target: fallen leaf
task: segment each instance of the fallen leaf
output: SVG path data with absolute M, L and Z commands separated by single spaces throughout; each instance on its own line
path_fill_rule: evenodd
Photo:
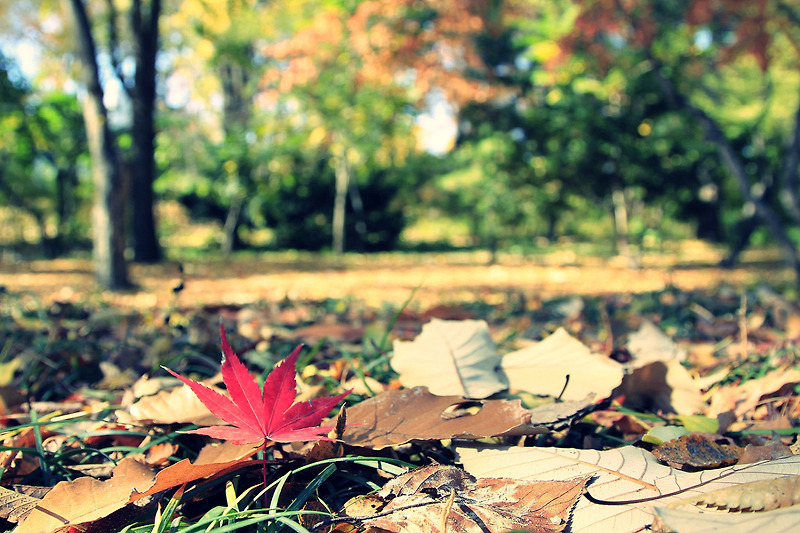
M 391 366 L 400 376 L 400 381 L 405 387 L 426 386 L 436 395 L 458 395 L 471 398 L 485 398 L 508 387 L 508 381 L 500 369 L 500 358 L 485 321 L 474 320 L 448 321 L 434 318 L 422 327 L 422 332 L 412 341 L 395 341 Z
M 214 415 L 200 400 L 188 386 L 180 386 L 172 390 L 165 390 L 151 396 L 146 396 L 130 406 L 127 411 L 117 411 L 118 420 L 128 423 L 163 424 L 179 424 L 212 425 L 223 423 L 222 419 Z M 220 395 L 224 392 L 220 389 L 215 389 Z
M 253 445 L 239 445 L 228 442 L 220 444 L 207 446 L 202 449 L 194 463 L 185 459 L 162 470 L 155 476 L 155 481 L 148 486 L 137 489 L 130 497 L 130 503 L 136 502 L 147 496 L 200 479 L 229 472 L 241 468 L 254 461 L 250 457 L 261 447 Z
M 632 373 L 625 376 L 620 386 L 614 391 L 615 395 L 625 395 L 625 405 L 637 410 L 660 411 L 664 413 L 675 413 L 681 415 L 694 415 L 702 412 L 706 406 L 697 383 L 683 366 L 676 360 L 664 362 L 657 361 L 635 369 Z
M 485 447 L 480 449 L 457 446 L 457 459 L 467 471 L 476 476 L 494 476 L 528 480 L 563 480 L 586 475 L 594 476 L 586 491 L 596 500 L 611 501 L 614 505 L 594 503 L 585 494 L 576 502 L 570 525 L 572 531 L 606 532 L 622 533 L 638 531 L 651 526 L 654 520 L 653 505 L 666 505 L 684 498 L 699 496 L 708 492 L 746 482 L 784 477 L 788 475 L 800 475 L 800 456 L 697 472 L 685 472 L 660 464 L 650 452 L 630 446 L 604 451 L 555 448 Z
M 768 442 L 763 445 L 758 445 L 748 444 L 739 458 L 739 463 L 753 463 L 766 460 L 771 460 L 786 457 L 793 455 L 791 448 L 777 439 Z
M 606 357 L 594 353 L 582 343 L 573 337 L 564 328 L 559 328 L 556 332 L 541 341 L 506 355 L 502 359 L 502 367 L 508 377 L 511 389 L 557 397 L 567 400 L 582 400 L 587 394 L 594 393 L 598 399 L 609 397 L 613 389 L 620 384 L 624 371 L 622 365 Z
M 157 466 L 166 463 L 173 454 L 178 450 L 178 446 L 176 444 L 168 443 L 161 443 L 149 447 L 145 455 L 145 463 L 149 466 Z
M 775 393 L 785 386 L 800 383 L 800 370 L 791 369 L 780 371 L 773 371 L 761 378 L 749 380 L 739 384 L 722 386 L 714 390 L 706 415 L 712 417 L 727 411 L 732 411 L 739 417 L 752 410 L 757 406 L 762 397 Z
M 299 328 L 292 331 L 291 339 L 313 345 L 325 339 L 332 340 L 336 342 L 352 343 L 363 340 L 365 329 L 362 327 L 356 327 L 349 324 L 313 324 L 308 326 Z
M 449 465 L 431 464 L 410 471 L 394 478 L 386 483 L 378 494 L 382 498 L 387 501 L 398 496 L 409 495 L 423 492 L 440 496 L 448 494 L 453 491 L 465 491 L 476 479 L 462 469 Z
M 637 331 L 629 335 L 626 345 L 630 354 L 633 356 L 632 367 L 638 368 L 657 361 L 664 362 L 675 360 L 684 361 L 688 355 L 685 350 L 677 346 L 671 338 L 665 334 L 654 324 L 648 320 L 644 320 Z
M 466 400 L 459 396 L 437 396 L 430 393 L 426 387 L 415 387 L 407 390 L 394 390 L 384 392 L 347 409 L 348 426 L 343 439 L 348 444 L 379 449 L 416 440 L 434 440 L 454 438 L 466 438 L 473 439 L 499 435 L 544 433 L 547 429 L 530 426 L 530 412 L 522 407 L 520 400 Z
M 717 468 L 737 463 L 743 450 L 737 446 L 729 444 L 721 444 L 712 439 L 700 434 L 695 433 L 684 435 L 663 443 L 651 451 L 658 460 L 678 468 L 682 468 L 687 466 L 695 468 Z
M 800 476 L 795 475 L 780 478 L 744 483 L 730 487 L 709 492 L 699 496 L 672 503 L 671 507 L 680 508 L 684 506 L 689 506 L 711 508 L 733 512 L 753 512 L 768 511 L 800 504 Z
M 413 470 L 388 482 L 375 498 L 370 499 L 370 505 L 345 505 L 345 511 L 348 516 L 355 516 L 360 523 L 391 532 L 422 531 L 432 532 L 497 533 L 520 529 L 547 533 L 564 531 L 571 509 L 586 483 L 588 476 L 560 482 L 531 482 L 499 478 L 475 478 L 457 467 L 434 464 Z
M 191 432 L 240 444 L 268 440 L 285 442 L 327 439 L 324 435 L 331 430 L 332 426 L 319 427 L 319 423 L 341 399 L 348 395 L 350 390 L 338 395 L 320 398 L 306 402 L 294 403 L 297 395 L 296 374 L 296 360 L 302 346 L 298 346 L 289 357 L 278 364 L 265 380 L 262 391 L 231 348 L 226 338 L 224 328 L 220 326 L 223 356 L 221 372 L 230 397 L 229 398 L 204 385 L 181 376 L 165 368 L 170 373 L 186 384 L 209 409 L 214 414 L 232 426 L 214 426 L 196 429 Z
M 4 518 L 10 522 L 15 523 L 23 521 L 27 516 L 41 501 L 39 498 L 24 494 L 4 487 L 0 487 L 0 518 Z
M 72 481 L 58 483 L 51 491 L 46 494 L 37 507 L 30 512 L 25 520 L 17 529 L 17 533 L 46 533 L 65 526 L 89 523 L 103 518 L 125 507 L 134 491 L 148 489 L 153 483 L 154 475 L 152 471 L 140 462 L 127 458 L 121 460 L 113 472 L 113 476 L 106 482 L 87 477 L 78 478 Z
M 800 505 L 787 508 L 757 513 L 723 513 L 693 512 L 685 510 L 662 507 L 657 508 L 656 511 L 665 524 L 673 531 L 677 533 L 751 533 L 755 531 L 767 531 L 771 533 L 791 533 L 796 532 L 800 521 Z
M 581 418 L 607 405 L 607 402 L 594 402 L 594 394 L 589 393 L 586 397 L 581 400 L 572 400 L 556 402 L 554 401 L 536 407 L 530 410 L 530 425 L 544 427 L 552 431 L 559 431 L 565 429 L 576 420 Z
M 633 357 L 632 361 L 625 366 L 633 370 L 631 374 L 626 375 L 615 395 L 625 395 L 625 404 L 639 410 L 651 410 L 682 415 L 691 415 L 700 413 L 706 406 L 702 396 L 700 386 L 681 364 L 687 357 L 687 352 L 679 347 L 652 322 L 644 320 L 638 331 L 630 335 L 627 345 L 628 351 Z

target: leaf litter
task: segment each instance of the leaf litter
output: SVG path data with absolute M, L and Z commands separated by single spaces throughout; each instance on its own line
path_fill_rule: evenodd
M 434 531 L 472 531 L 481 521 L 500 530 L 636 531 L 642 529 L 748 531 L 729 516 L 771 516 L 777 525 L 799 522 L 797 491 L 798 461 L 788 445 L 795 441 L 798 401 L 794 388 L 797 360 L 791 306 L 774 293 L 757 296 L 743 313 L 740 298 L 665 290 L 635 301 L 619 296 L 591 300 L 573 297 L 566 315 L 561 301 L 541 302 L 531 309 L 514 300 L 492 310 L 445 305 L 447 319 L 463 315 L 468 320 L 438 320 L 438 310 L 383 315 L 356 304 L 290 302 L 285 306 L 172 311 L 167 322 L 158 323 L 123 314 L 99 313 L 88 324 L 55 316 L 30 328 L 24 314 L 2 319 L 15 327 L 5 355 L 15 362 L 15 377 L 38 356 L 24 342 L 54 362 L 27 375 L 30 385 L 20 396 L 48 399 L 52 407 L 77 405 L 44 421 L 25 404 L 8 404 L 3 438 L 10 443 L 17 426 L 36 430 L 43 455 L 8 450 L 1 487 L 16 494 L 15 483 L 64 479 L 51 460 L 55 452 L 102 466 L 103 455 L 87 456 L 80 448 L 90 441 L 111 449 L 125 441 L 132 453 L 108 452 L 118 464 L 110 478 L 85 476 L 63 481 L 46 495 L 24 500 L 34 508 L 21 525 L 32 531 L 54 531 L 72 525 L 99 527 L 105 520 L 140 520 L 179 486 L 200 492 L 232 478 L 258 485 L 257 471 L 270 469 L 273 505 L 290 494 L 303 498 L 286 509 L 323 509 L 328 519 L 302 521 L 328 531 L 342 525 L 396 531 L 408 527 Z M 211 331 L 220 314 L 243 348 L 241 362 L 224 338 L 223 387 L 214 392 L 199 383 L 167 391 L 158 365 L 211 374 L 220 368 L 202 358 L 217 350 Z M 357 494 L 327 478 L 341 493 L 316 494 L 302 488 L 316 480 L 303 472 L 317 465 L 336 465 L 337 471 L 368 481 Z M 134 387 L 134 380 L 104 380 L 107 397 L 37 387 L 42 380 L 94 383 L 102 376 L 137 376 L 147 373 L 157 377 Z M 305 340 L 318 341 L 298 367 L 302 381 L 296 381 L 295 360 L 278 366 L 259 389 L 247 368 L 270 370 L 278 354 Z M 337 429 L 321 420 L 355 382 L 363 384 Z M 570 494 L 550 517 L 531 514 L 554 494 Z M 70 507 L 74 492 L 96 498 L 96 513 Z M 94 417 L 98 421 L 84 437 L 69 438 L 69 428 Z M 204 492 L 175 508 L 188 521 Z M 444 482 L 410 484 L 406 481 L 442 471 Z M 312 447 L 290 440 L 340 439 Z M 43 324 L 55 341 L 36 344 Z M 421 329 L 424 335 L 415 341 L 396 342 L 393 353 L 387 340 L 412 338 Z M 244 444 L 214 444 L 208 436 L 227 437 Z M 188 390 L 198 391 L 215 409 L 204 407 Z M 394 461 L 422 467 L 403 474 Z M 72 356 L 83 362 L 76 367 L 58 363 Z M 384 335 L 368 324 L 383 321 Z M 319 340 L 320 332 L 342 340 Z M 510 510 L 520 522 L 505 522 Z M 208 442 L 197 458 L 191 451 Z M 71 340 L 82 327 L 80 344 Z M 295 401 L 297 383 L 304 399 Z M 453 382 L 456 389 L 435 388 Z M 112 408 L 125 396 L 122 409 Z M 125 473 L 134 461 L 136 473 Z

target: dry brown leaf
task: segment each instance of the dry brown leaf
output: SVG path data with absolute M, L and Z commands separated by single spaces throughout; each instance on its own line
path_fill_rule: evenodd
M 155 481 L 146 487 L 137 489 L 130 497 L 130 502 L 136 502 L 147 496 L 199 479 L 232 471 L 240 468 L 253 461 L 250 456 L 256 452 L 260 446 L 256 445 L 238 445 L 227 442 L 218 445 L 210 445 L 203 448 L 193 464 L 187 458 L 172 465 L 159 472 L 155 478 Z
M 243 459 L 249 458 L 261 447 L 261 443 L 249 444 L 235 444 L 230 441 L 222 441 L 224 442 L 206 444 L 199 452 L 193 464 L 198 465 L 221 463 L 226 463 Z
M 495 476 L 529 480 L 563 480 L 585 475 L 594 476 L 587 490 L 593 498 L 617 503 L 612 505 L 594 503 L 585 495 L 580 498 L 574 508 L 570 527 L 572 531 L 612 531 L 621 533 L 639 531 L 652 525 L 654 520 L 653 506 L 663 506 L 688 497 L 697 497 L 715 490 L 753 481 L 800 475 L 800 456 L 697 472 L 685 472 L 660 464 L 651 453 L 631 446 L 604 451 L 557 448 L 531 448 L 499 447 L 478 449 L 461 446 L 457 448 L 458 460 L 469 473 L 478 476 Z
M 151 446 L 147 451 L 145 455 L 145 463 L 149 466 L 155 466 L 163 464 L 167 462 L 170 456 L 171 456 L 178 450 L 178 446 L 176 444 L 168 443 L 162 443 Z
M 33 508 L 41 502 L 39 498 L 31 496 L 12 490 L 0 486 L 0 518 L 4 518 L 10 522 L 15 523 L 23 521 Z
M 25 459 L 26 455 L 19 451 L 18 448 L 30 448 L 34 446 L 36 437 L 35 433 L 32 427 L 28 427 L 21 430 L 13 436 L 3 440 L 2 445 L 7 450 L 0 452 L 0 468 L 4 473 L 6 478 L 12 473 L 20 474 L 11 468 L 15 461 L 19 458 Z M 38 457 L 34 462 L 38 468 Z M 24 471 L 23 475 L 28 473 Z
M 744 449 L 740 457 L 738 462 L 742 464 L 747 463 L 753 463 L 761 461 L 770 460 L 786 457 L 793 455 L 791 448 L 777 439 L 768 442 L 763 445 L 748 444 Z
M 800 383 L 800 370 L 790 369 L 791 370 L 773 371 L 763 377 L 747 381 L 743 383 L 723 386 L 714 390 L 711 396 L 711 404 L 706 413 L 707 416 L 714 417 L 726 411 L 733 411 L 739 417 L 755 408 L 758 404 L 762 397 L 775 393 L 785 386 Z
M 134 491 L 148 489 L 153 483 L 154 476 L 152 471 L 141 463 L 132 459 L 122 459 L 114 470 L 112 479 L 101 481 L 86 477 L 67 482 L 59 482 L 41 501 L 38 507 L 33 509 L 17 530 L 18 533 L 46 533 L 65 526 L 86 523 L 101 519 L 125 507 Z
M 348 324 L 314 324 L 296 329 L 291 332 L 291 339 L 313 345 L 324 339 L 329 339 L 338 342 L 351 343 L 359 341 L 364 338 L 365 329 Z
M 477 320 L 447 321 L 434 318 L 422 327 L 422 332 L 413 341 L 407 342 L 396 340 L 394 344 L 394 354 L 391 360 L 392 367 L 400 376 L 401 383 L 406 387 L 425 386 L 435 394 L 446 395 L 458 395 L 471 398 L 485 398 L 508 387 L 508 381 L 500 369 L 500 358 L 486 322 Z
M 666 442 L 656 447 L 652 452 L 655 457 L 661 461 L 677 468 L 682 468 L 686 466 L 697 468 L 717 468 L 738 462 L 743 450 L 737 446 L 725 443 L 718 443 L 713 439 L 701 434 L 694 433 L 688 435 L 684 435 Z
M 467 400 L 458 396 L 437 396 L 430 393 L 426 387 L 415 387 L 411 389 L 387 391 L 354 406 L 348 409 L 348 426 L 343 439 L 348 444 L 378 449 L 403 444 L 413 440 L 436 440 L 454 438 L 472 439 L 509 434 L 529 434 L 546 432 L 546 429 L 529 426 L 530 412 L 522 407 L 519 400 Z
M 506 355 L 502 358 L 502 366 L 509 380 L 511 389 L 556 397 L 560 396 L 565 400 L 581 400 L 588 394 L 593 393 L 599 398 L 607 398 L 620 383 L 624 373 L 622 365 L 604 356 L 593 353 L 588 347 L 573 337 L 564 328 L 560 328 L 546 339 Z M 567 382 L 567 374 L 570 382 L 564 387 Z
M 588 476 L 560 482 L 528 482 L 511 479 L 493 478 L 477 479 L 456 467 L 433 464 L 413 470 L 388 482 L 377 496 L 368 497 L 369 506 L 360 502 L 361 498 L 354 499 L 354 506 L 345 505 L 347 516 L 356 516 L 360 522 L 371 527 L 393 532 L 415 531 L 465 533 L 490 533 L 521 529 L 546 533 L 563 531 L 567 524 L 571 509 L 586 483 Z

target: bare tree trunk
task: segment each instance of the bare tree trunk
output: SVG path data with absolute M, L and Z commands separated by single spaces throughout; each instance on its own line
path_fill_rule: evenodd
M 624 191 L 615 185 L 611 195 L 613 208 L 615 234 L 616 240 L 616 250 L 619 255 L 625 258 L 630 262 L 631 260 L 631 255 L 629 243 L 629 236 L 628 213 Z
M 237 246 L 238 236 L 238 230 L 240 223 L 240 216 L 244 201 L 244 194 L 240 191 L 235 194 L 233 199 L 226 218 L 223 229 L 223 235 L 222 252 L 225 256 L 230 255 Z
M 362 251 L 367 240 L 367 227 L 364 206 L 358 185 L 357 180 L 350 179 L 348 185 L 350 202 L 352 207 L 355 221 L 355 229 L 359 239 L 357 246 L 357 251 Z
M 103 102 L 103 92 L 99 77 L 95 44 L 86 10 L 82 0 L 71 0 L 77 23 L 80 52 L 86 78 L 87 94 L 83 100 L 83 110 L 91 161 L 91 170 L 94 187 L 94 203 L 92 213 L 93 239 L 93 253 L 97 282 L 109 289 L 119 289 L 131 287 L 124 255 L 124 212 L 121 191 L 121 179 L 120 162 L 108 121 L 107 111 Z
M 161 7 L 161 0 L 151 0 L 149 10 L 143 7 L 141 0 L 134 0 L 131 9 L 131 24 L 136 61 L 135 82 L 132 92 L 133 116 L 133 125 L 131 155 L 132 174 L 133 230 L 134 257 L 136 261 L 150 263 L 159 261 L 162 255 L 157 235 L 154 207 L 153 183 L 156 173 L 154 154 L 155 148 L 155 140 L 156 58 L 158 47 L 158 24 Z
M 332 249 L 335 254 L 340 255 L 345 251 L 345 226 L 346 202 L 350 177 L 350 170 L 349 165 L 346 159 L 346 152 L 337 157 L 335 171 L 335 194 L 332 227 Z

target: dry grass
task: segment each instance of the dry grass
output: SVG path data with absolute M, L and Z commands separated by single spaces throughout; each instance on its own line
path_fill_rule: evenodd
M 489 304 L 504 301 L 510 292 L 543 298 L 569 294 L 594 295 L 613 293 L 640 293 L 661 290 L 671 286 L 684 290 L 713 289 L 723 284 L 744 287 L 763 282 L 778 285 L 791 283 L 791 272 L 778 262 L 779 254 L 774 250 L 753 251 L 746 256 L 742 267 L 726 270 L 715 268 L 721 251 L 690 240 L 662 253 L 642 256 L 639 268 L 631 269 L 622 259 L 580 255 L 569 249 L 533 256 L 501 256 L 497 264 L 487 265 L 487 255 L 482 253 L 348 255 L 341 259 L 323 255 L 286 253 L 236 257 L 232 259 L 214 258 L 185 262 L 185 287 L 177 303 L 186 307 L 215 304 L 246 304 L 265 300 L 296 299 L 355 298 L 371 305 L 403 302 L 416 287 L 415 302 L 421 305 L 479 300 Z M 0 264 L 0 285 L 13 292 L 29 294 L 41 302 L 91 300 L 134 309 L 158 308 L 176 303 L 172 290 L 179 280 L 177 263 L 131 266 L 131 276 L 140 289 L 118 294 L 99 291 L 94 285 L 91 262 L 86 258 Z

